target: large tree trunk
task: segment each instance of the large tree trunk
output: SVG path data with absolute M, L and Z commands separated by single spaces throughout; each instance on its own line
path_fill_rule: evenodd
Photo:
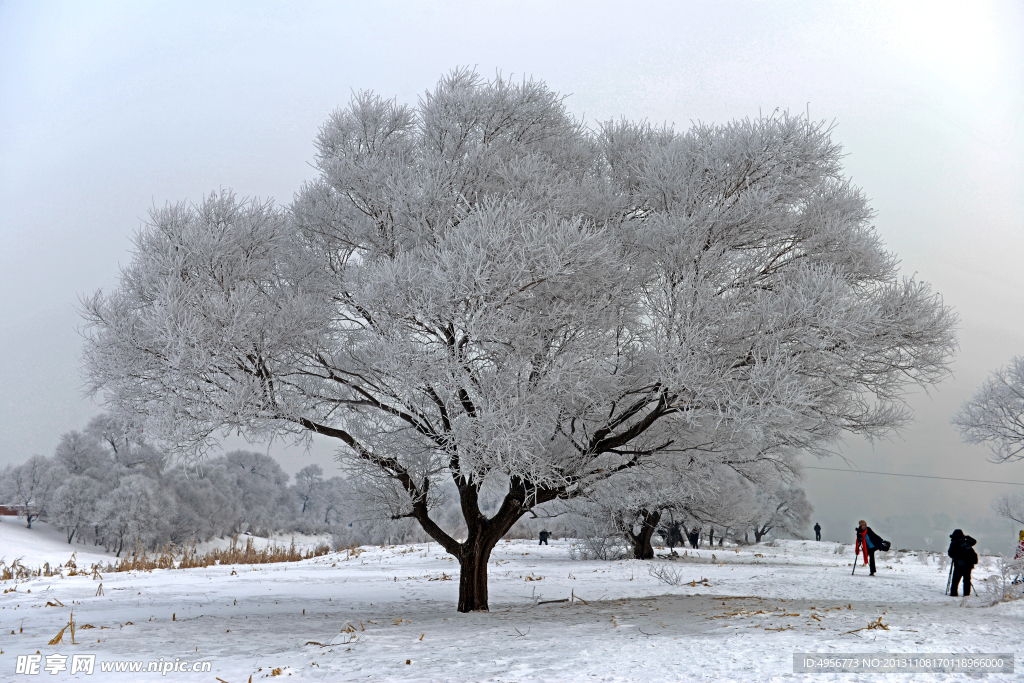
M 651 540 L 661 516 L 661 511 L 656 511 L 652 512 L 644 510 L 640 514 L 640 531 L 634 535 L 632 528 L 627 528 L 627 533 L 632 546 L 632 551 L 634 559 L 648 560 L 654 558 L 654 552 Z
M 467 539 L 461 543 L 452 538 L 431 519 L 425 503 L 422 499 L 413 504 L 413 515 L 428 534 L 459 560 L 460 566 L 459 612 L 488 611 L 487 563 L 491 552 L 497 543 L 530 508 L 523 505 L 527 497 L 526 485 L 520 480 L 513 479 L 508 493 L 498 511 L 490 518 L 484 517 L 479 508 L 478 487 L 473 482 L 462 479 L 455 479 L 459 489 L 462 512 L 467 525 Z M 554 499 L 557 492 L 549 491 L 534 492 L 530 495 L 534 505 Z
M 501 536 L 493 537 L 494 529 L 478 529 L 476 533 L 462 544 L 459 557 L 460 567 L 460 583 L 458 612 L 488 611 L 488 594 L 487 565 L 491 551 Z

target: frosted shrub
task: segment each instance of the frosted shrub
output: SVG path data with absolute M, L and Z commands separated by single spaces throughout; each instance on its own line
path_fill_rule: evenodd
M 617 536 L 594 535 L 588 538 L 583 538 L 570 545 L 569 556 L 571 560 L 600 560 L 611 561 L 625 559 L 628 554 L 621 538 Z
M 986 604 L 991 606 L 1004 601 L 1021 599 L 1024 595 L 1024 558 L 1012 559 L 1000 556 L 997 562 L 998 574 L 993 574 L 982 582 L 982 587 L 984 592 L 976 591 Z
M 682 570 L 674 567 L 660 564 L 652 564 L 649 568 L 649 575 L 657 579 L 662 582 L 672 586 L 680 586 L 686 583 L 684 579 Z
M 838 544 L 834 549 L 833 553 L 837 555 L 843 555 L 845 554 L 846 546 L 842 544 Z
M 625 535 L 625 531 L 614 518 L 607 516 L 607 510 L 603 510 L 599 507 L 591 507 L 588 514 L 575 514 L 568 516 L 566 523 L 566 533 L 574 540 L 569 549 L 569 557 L 573 560 L 620 560 L 631 556 L 629 543 Z

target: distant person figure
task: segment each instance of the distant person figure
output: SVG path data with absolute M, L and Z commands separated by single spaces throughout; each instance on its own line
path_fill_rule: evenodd
M 695 528 L 689 533 L 689 540 L 691 545 L 693 549 L 697 549 L 699 546 L 699 530 Z
M 958 596 L 958 588 L 962 578 L 964 596 L 969 596 L 971 592 L 971 571 L 978 561 L 978 557 L 973 547 L 977 541 L 969 536 L 965 536 L 961 529 L 956 529 L 950 536 L 951 541 L 947 554 L 953 560 L 952 579 L 950 586 L 950 596 Z
M 856 562 L 856 558 L 863 547 L 863 552 L 865 563 L 870 565 L 870 576 L 874 576 L 876 572 L 875 556 L 875 552 L 879 550 L 887 551 L 890 546 L 889 542 L 885 541 L 868 527 L 865 520 L 860 520 L 858 526 L 855 530 L 856 534 L 855 557 L 854 562 Z
M 548 539 L 551 535 L 551 531 L 543 530 L 539 532 L 539 545 L 548 545 Z
M 816 541 L 821 541 L 821 528 L 820 524 L 816 523 L 814 527 L 814 529 L 816 537 Z

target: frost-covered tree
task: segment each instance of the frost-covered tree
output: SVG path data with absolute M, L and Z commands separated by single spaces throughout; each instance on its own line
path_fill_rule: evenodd
M 753 510 L 749 522 L 756 542 L 760 542 L 768 533 L 783 531 L 792 535 L 800 535 L 809 523 L 813 509 L 802 488 L 790 485 L 781 484 L 771 487 L 758 487 L 755 493 Z
M 335 521 L 341 521 L 339 517 L 344 509 L 347 499 L 347 492 L 348 488 L 345 481 L 342 477 L 330 477 L 317 490 L 318 499 L 315 506 L 323 515 L 322 523 L 327 527 Z
M 1020 524 L 1024 525 L 1024 495 L 1019 494 L 1013 495 L 1004 495 L 997 498 L 993 503 L 993 510 L 1000 516 Z
M 666 513 L 683 512 L 693 500 L 707 495 L 711 469 L 708 464 L 692 456 L 682 467 L 680 463 L 666 463 L 629 472 L 597 484 L 586 495 L 569 502 L 565 509 L 571 514 L 585 518 L 585 524 L 576 523 L 577 533 L 591 530 L 601 536 L 607 536 L 609 530 L 614 530 L 628 546 L 631 558 L 646 560 L 654 558 L 653 537 Z
M 132 474 L 122 478 L 118 486 L 101 500 L 98 506 L 97 515 L 107 549 L 114 550 L 116 558 L 127 548 L 132 551 L 138 543 L 148 549 L 157 536 L 163 520 L 175 513 L 167 498 L 160 495 L 152 481 L 142 474 Z
M 95 477 L 108 468 L 112 463 L 100 442 L 93 434 L 76 431 L 70 431 L 62 435 L 59 443 L 54 452 L 54 460 L 61 465 L 69 475 L 87 475 Z
M 141 434 L 132 434 L 122 419 L 110 413 L 106 413 L 93 418 L 85 428 L 85 436 L 95 439 L 106 447 L 108 456 L 120 471 L 127 470 L 153 477 L 158 476 L 168 462 L 168 454 L 143 439 Z
M 699 496 L 695 496 L 684 505 L 683 510 L 686 516 L 703 526 L 716 528 L 720 544 L 733 533 L 748 527 L 749 521 L 753 518 L 756 499 L 756 481 L 763 481 L 764 473 L 758 473 L 756 478 L 747 471 L 744 476 L 725 466 L 714 467 L 710 480 Z
M 252 451 L 238 450 L 225 455 L 223 461 L 225 472 L 241 505 L 241 517 L 236 521 L 234 533 L 248 533 L 263 535 L 292 522 L 290 518 L 294 513 L 292 492 L 287 487 L 289 477 L 274 458 L 266 454 Z
M 720 454 L 802 448 L 820 452 L 844 431 L 876 437 L 910 419 L 901 397 L 907 382 L 927 385 L 943 379 L 954 344 L 954 317 L 925 283 L 898 278 L 896 257 L 882 249 L 866 199 L 842 174 L 840 149 L 823 125 L 784 115 L 676 131 L 620 121 L 589 130 L 567 112 L 562 98 L 538 81 L 484 80 L 471 71 L 455 71 L 411 107 L 364 93 L 331 116 L 316 138 L 318 178 L 306 185 L 285 211 L 268 202 L 238 201 L 228 192 L 156 210 L 135 239 L 135 255 L 115 291 L 85 300 L 87 379 L 113 410 L 176 450 L 200 454 L 219 430 L 241 430 L 255 437 L 285 433 L 336 438 L 356 475 L 379 489 L 395 517 L 411 517 L 461 563 L 459 611 L 488 609 L 486 566 L 492 547 L 530 508 L 548 501 L 585 495 L 601 483 L 659 462 L 687 460 L 695 449 Z M 456 538 L 432 516 L 433 493 L 446 479 L 456 487 L 466 537 Z M 504 487 L 498 506 L 484 513 L 480 491 L 488 480 Z
M 44 514 L 50 501 L 52 493 L 61 480 L 59 468 L 53 461 L 40 455 L 34 455 L 21 465 L 7 467 L 0 474 L 0 498 L 15 505 L 18 510 L 25 515 L 27 527 L 31 528 L 33 520 Z
M 970 400 L 964 403 L 952 420 L 967 443 L 988 444 L 997 462 L 1009 462 L 1024 459 L 1024 356 L 1014 358 L 1008 366 L 995 371 Z
M 300 514 L 305 515 L 316 506 L 320 498 L 320 492 L 324 485 L 323 470 L 319 465 L 307 465 L 296 474 L 296 484 L 292 487 L 296 497 L 301 504 Z
M 218 458 L 199 467 L 174 467 L 165 474 L 164 483 L 173 493 L 176 502 L 175 513 L 170 519 L 169 541 L 179 545 L 195 542 L 205 542 L 216 536 L 221 537 L 238 530 L 244 515 L 240 493 L 235 486 L 236 479 L 229 476 L 223 458 Z
M 95 521 L 96 508 L 101 497 L 102 485 L 94 479 L 77 473 L 69 477 L 55 489 L 48 510 L 48 518 L 51 524 L 65 532 L 69 545 L 80 530 L 87 528 Z

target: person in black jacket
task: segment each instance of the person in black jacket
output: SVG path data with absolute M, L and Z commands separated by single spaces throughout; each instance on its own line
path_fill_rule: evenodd
M 865 520 L 859 520 L 859 526 L 855 528 L 856 538 L 855 553 L 854 562 L 862 547 L 865 555 L 869 558 L 870 570 L 870 576 L 874 576 L 876 572 L 875 553 L 878 550 L 888 550 L 889 544 L 880 537 L 867 525 Z
M 821 528 L 820 524 L 816 523 L 814 527 L 814 529 L 816 537 L 816 541 L 821 541 Z
M 973 547 L 977 541 L 969 536 L 965 536 L 961 529 L 956 529 L 950 536 L 951 542 L 947 553 L 953 562 L 951 587 L 950 588 L 950 596 L 958 596 L 958 587 L 962 579 L 964 596 L 969 596 L 971 591 L 971 571 L 978 561 L 978 557 Z

